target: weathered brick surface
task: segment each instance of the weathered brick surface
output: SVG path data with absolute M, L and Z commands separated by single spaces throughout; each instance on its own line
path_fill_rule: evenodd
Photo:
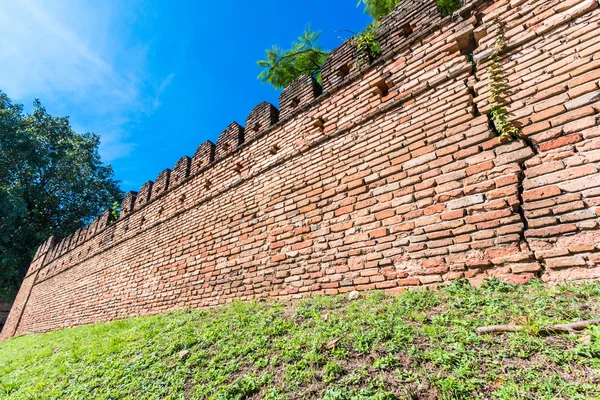
M 600 70 L 600 12 L 597 1 L 572 1 L 496 2 L 493 7 L 483 7 L 481 34 L 475 56 L 485 55 L 494 43 L 496 25 L 492 19 L 498 17 L 506 22 L 507 51 L 502 60 L 502 69 L 507 79 L 508 108 L 515 123 L 521 126 L 537 153 L 525 160 L 523 167 L 523 211 L 529 229 L 525 233 L 525 237 L 535 257 L 545 267 L 541 276 L 547 281 L 600 278 L 598 259 L 600 244 L 598 233 L 600 195 L 599 140 Z M 489 109 L 488 79 L 484 69 L 488 63 L 480 57 L 479 81 L 475 85 L 479 110 Z
M 210 143 L 202 144 L 192 159 L 183 158 L 168 175 L 157 178 L 158 192 L 148 183 L 122 203 L 135 205 L 117 223 L 110 223 L 105 214 L 68 238 L 48 240 L 37 252 L 1 337 L 189 307 L 212 306 L 239 299 L 273 296 L 284 298 L 375 289 L 397 292 L 408 286 L 434 286 L 462 276 L 476 283 L 490 276 L 519 284 L 539 275 L 547 280 L 588 279 L 600 277 L 600 131 L 598 124 L 600 79 L 599 32 L 600 12 L 597 1 L 478 1 L 468 4 L 454 16 L 440 16 L 433 0 L 404 0 L 378 30 L 384 56 L 370 65 L 356 66 L 361 57 L 348 42 L 331 54 L 323 70 L 324 95 L 310 78 L 301 78 L 282 92 L 282 121 L 276 122 L 276 108 L 264 102 L 250 114 L 245 129 L 234 123 L 221 135 L 215 147 Z M 501 144 L 490 129 L 487 66 L 497 34 L 496 17 L 506 22 L 507 47 L 500 61 L 507 80 L 506 105 L 512 120 L 522 129 L 526 139 Z M 471 51 L 477 67 L 470 62 Z
M 184 156 L 177 162 L 170 174 L 169 184 L 168 186 L 170 190 L 175 186 L 180 184 L 190 175 L 192 159 L 188 156 Z
M 323 90 L 328 91 L 338 86 L 348 80 L 350 73 L 356 70 L 356 64 L 358 59 L 356 46 L 350 41 L 346 41 L 344 44 L 330 52 L 322 68 L 322 72 Z M 282 104 L 282 110 L 284 109 Z
M 128 215 L 133 212 L 136 200 L 137 194 L 137 192 L 131 191 L 125 195 L 125 196 L 121 204 L 121 216 L 124 217 Z M 78 240 L 78 244 L 82 243 Z
M 190 174 L 195 175 L 201 170 L 207 167 L 214 161 L 215 157 L 215 146 L 211 141 L 207 141 L 199 145 L 192 159 L 190 169 Z
M 322 93 L 322 89 L 313 76 L 301 76 L 285 87 L 279 99 L 279 103 L 281 108 L 280 118 L 283 119 L 293 114 L 298 108 L 309 104 Z
M 160 173 L 156 179 L 152 187 L 151 195 L 151 199 L 155 199 L 167 191 L 169 187 L 170 178 L 171 174 L 171 169 L 166 169 Z
M 233 122 L 222 132 L 217 140 L 215 148 L 215 158 L 219 159 L 223 158 L 234 150 L 240 145 L 244 142 L 245 129 L 237 123 Z
M 279 112 L 277 108 L 268 102 L 262 102 L 253 109 L 246 120 L 246 125 L 244 139 L 246 141 L 250 141 L 255 137 L 266 131 L 279 120 Z
M 142 185 L 142 186 L 137 194 L 135 202 L 134 209 L 137 210 L 141 209 L 146 206 L 146 205 L 151 199 L 152 190 L 154 183 L 153 181 L 149 181 Z M 92 235 L 96 233 L 96 226 L 90 233 Z

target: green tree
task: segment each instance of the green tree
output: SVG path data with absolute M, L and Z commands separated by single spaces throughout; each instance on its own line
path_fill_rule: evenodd
M 364 4 L 364 11 L 376 21 L 381 21 L 386 16 L 394 10 L 394 8 L 403 0 L 359 0 L 358 5 Z M 442 15 L 450 15 L 462 6 L 462 0 L 436 0 L 437 5 Z
M 462 7 L 462 1 L 460 0 L 436 0 L 438 8 L 440 11 L 442 15 L 450 15 Z
M 313 31 L 309 25 L 296 42 L 292 43 L 292 47 L 288 50 L 284 50 L 277 46 L 274 46 L 270 49 L 266 50 L 266 59 L 258 61 L 257 65 L 264 69 L 257 77 L 263 81 L 270 84 L 277 89 L 283 88 L 301 75 L 309 75 L 318 76 L 322 66 L 326 59 L 329 52 L 322 49 L 318 42 L 321 33 Z
M 380 21 L 386 16 L 393 11 L 396 6 L 402 0 L 359 0 L 357 7 L 364 3 L 364 12 L 372 17 L 376 21 Z
M 37 247 L 51 235 L 67 235 L 84 226 L 114 201 L 123 198 L 111 167 L 102 164 L 98 153 L 99 137 L 93 134 L 79 134 L 73 131 L 67 117 L 51 117 L 37 99 L 31 114 L 24 113 L 22 105 L 12 103 L 6 94 L 0 93 L 0 297 L 8 297 L 17 290 Z

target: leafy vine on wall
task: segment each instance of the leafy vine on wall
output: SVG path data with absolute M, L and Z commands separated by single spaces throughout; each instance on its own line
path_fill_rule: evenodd
M 490 56 L 492 62 L 488 69 L 490 93 L 490 115 L 493 123 L 499 135 L 499 141 L 504 142 L 522 137 L 522 131 L 510 121 L 505 106 L 506 82 L 500 61 L 501 55 L 505 46 L 505 22 L 497 18 L 494 21 L 498 28 L 498 32 L 494 46 L 494 49 Z
M 377 29 L 380 23 L 376 22 L 373 22 L 362 32 L 352 38 L 353 42 L 359 53 L 363 53 L 367 56 L 368 60 L 364 60 L 359 56 L 355 66 L 360 69 L 362 67 L 366 64 L 371 63 L 381 55 L 381 46 L 377 38 Z

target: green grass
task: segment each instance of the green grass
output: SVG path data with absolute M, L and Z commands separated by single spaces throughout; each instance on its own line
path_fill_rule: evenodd
M 75 328 L 44 334 L 16 338 L 0 344 L 0 397 L 11 399 L 268 399 L 418 399 L 488 398 L 511 399 L 600 398 L 600 325 L 578 335 L 571 334 L 542 337 L 536 334 L 538 327 L 548 324 L 586 319 L 600 315 L 600 283 L 549 287 L 537 282 L 522 286 L 514 286 L 490 280 L 482 288 L 474 288 L 461 281 L 436 291 L 414 290 L 395 297 L 373 292 L 349 303 L 346 296 L 316 297 L 289 304 L 274 302 L 236 303 L 212 310 L 188 310 L 167 314 Z M 527 321 L 528 331 L 501 335 L 478 335 L 473 331 L 478 326 L 507 323 L 516 318 Z

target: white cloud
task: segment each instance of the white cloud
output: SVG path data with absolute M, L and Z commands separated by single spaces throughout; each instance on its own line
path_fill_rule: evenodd
M 163 80 L 156 91 L 156 95 L 153 102 L 153 110 L 155 110 L 159 108 L 161 104 L 160 101 L 160 97 L 164 92 L 175 76 L 175 74 L 171 73 Z
M 2 2 L 0 9 L 0 90 L 5 92 L 15 101 L 29 104 L 37 96 L 52 114 L 59 115 L 70 115 L 73 126 L 79 131 L 90 131 L 100 134 L 102 139 L 101 153 L 105 162 L 127 156 L 136 144 L 127 141 L 127 129 L 139 119 L 160 107 L 160 97 L 174 77 L 172 73 L 156 84 L 146 69 L 148 44 L 138 43 L 117 19 L 131 14 L 133 7 L 126 8 L 121 2 L 71 1 L 48 1 L 23 0 Z

